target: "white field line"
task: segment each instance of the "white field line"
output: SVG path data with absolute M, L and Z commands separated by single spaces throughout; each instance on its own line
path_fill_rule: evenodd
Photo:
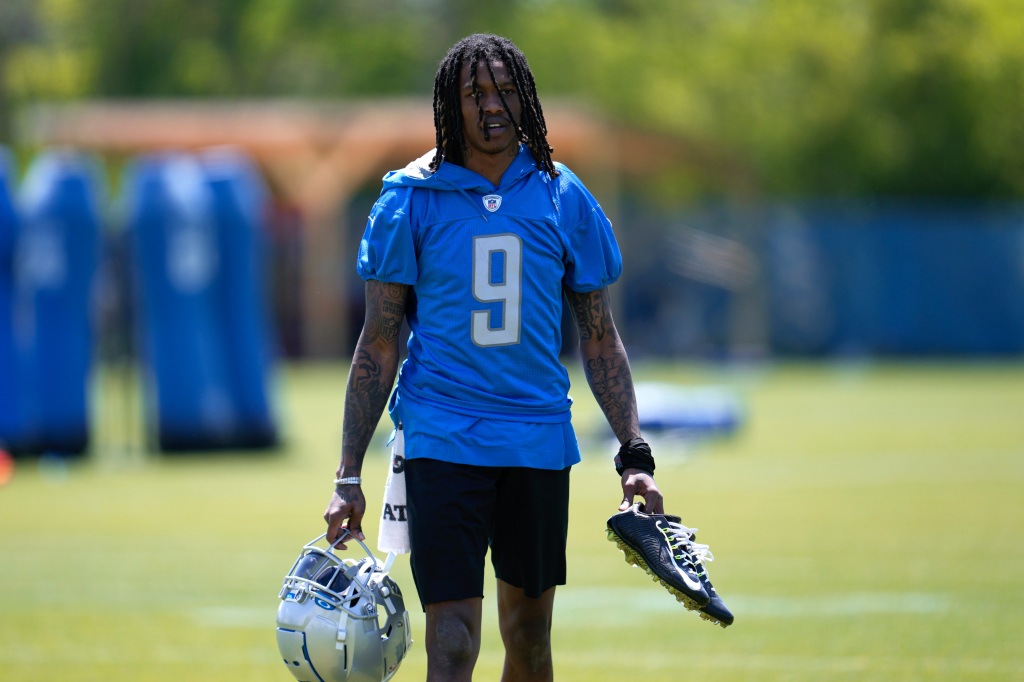
M 639 679 L 661 679 L 650 676 L 658 671 L 685 669 L 691 675 L 696 671 L 715 671 L 732 670 L 765 674 L 770 673 L 782 674 L 766 679 L 830 679 L 824 675 L 862 675 L 856 679 L 870 680 L 879 678 L 864 675 L 899 674 L 898 679 L 915 679 L 907 675 L 928 675 L 928 679 L 960 680 L 965 675 L 999 676 L 990 679 L 1017 680 L 1024 671 L 1024 661 L 1007 661 L 988 658 L 941 656 L 817 656 L 746 654 L 740 653 L 716 654 L 645 651 L 637 659 L 635 670 Z M 556 669 L 560 666 L 571 666 L 583 669 L 601 670 L 621 665 L 624 653 L 612 647 L 584 652 L 578 651 L 563 651 L 556 655 Z
M 873 614 L 918 614 L 925 615 L 946 613 L 953 609 L 954 601 L 951 595 L 932 593 L 845 593 L 807 597 L 762 596 L 719 594 L 738 619 L 751 617 L 762 618 L 844 617 Z M 681 606 L 665 590 L 637 588 L 619 588 L 612 590 L 600 588 L 574 588 L 568 586 L 557 589 L 555 601 L 555 613 L 584 622 L 601 619 L 601 614 L 618 614 L 626 607 L 643 612 L 680 610 Z
M 197 624 L 211 627 L 268 629 L 272 632 L 275 626 L 276 605 L 272 601 L 267 608 L 220 606 L 213 606 L 194 609 L 191 614 Z

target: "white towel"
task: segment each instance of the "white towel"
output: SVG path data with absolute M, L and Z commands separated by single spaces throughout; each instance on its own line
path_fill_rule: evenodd
M 385 552 L 408 553 L 410 548 L 406 499 L 406 486 L 404 474 L 405 461 L 404 452 L 404 435 L 400 427 L 395 431 L 392 441 L 391 467 L 386 480 L 382 513 L 378 543 L 378 549 Z

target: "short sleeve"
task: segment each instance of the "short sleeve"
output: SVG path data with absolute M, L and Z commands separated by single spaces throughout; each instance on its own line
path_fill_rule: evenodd
M 573 173 L 559 163 L 560 195 L 563 219 L 568 251 L 564 284 L 574 292 L 587 292 L 599 290 L 615 282 L 622 273 L 622 257 L 610 221 L 597 201 Z
M 357 266 L 357 271 L 362 279 L 412 285 L 416 283 L 418 275 L 415 247 L 410 218 L 411 189 L 399 190 L 389 190 L 383 193 L 372 208 L 360 244 Z

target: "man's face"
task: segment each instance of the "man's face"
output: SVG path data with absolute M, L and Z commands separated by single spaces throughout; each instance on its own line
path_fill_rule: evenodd
M 479 62 L 476 71 L 476 88 L 474 89 L 469 63 L 463 65 L 460 75 L 461 112 L 463 117 L 465 138 L 468 146 L 467 157 L 471 157 L 475 154 L 496 155 L 509 150 L 513 145 L 518 148 L 518 137 L 515 122 L 520 122 L 521 106 L 518 92 L 503 62 L 498 59 L 489 63 L 495 76 L 493 82 L 485 62 Z M 503 104 L 499 92 L 503 96 L 508 109 Z

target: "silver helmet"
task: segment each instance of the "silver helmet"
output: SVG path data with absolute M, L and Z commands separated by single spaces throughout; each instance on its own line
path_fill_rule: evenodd
M 399 586 L 387 575 L 395 556 L 392 552 L 384 563 L 378 561 L 364 543 L 348 534 L 344 535 L 324 549 L 316 545 L 327 536 L 322 535 L 305 545 L 294 565 L 284 579 L 277 616 L 277 643 L 284 662 L 295 678 L 301 682 L 381 682 L 391 679 L 412 645 L 409 618 Z M 341 558 L 335 554 L 335 547 L 343 540 L 356 540 L 368 556 L 361 559 Z

